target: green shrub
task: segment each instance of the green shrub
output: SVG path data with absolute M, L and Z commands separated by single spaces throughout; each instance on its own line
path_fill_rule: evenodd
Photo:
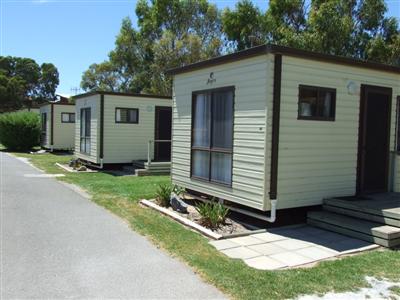
M 215 229 L 225 222 L 226 217 L 229 211 L 229 209 L 227 208 L 222 204 L 214 202 L 210 202 L 212 203 L 200 203 L 196 208 L 201 217 L 201 224 L 206 227 L 213 229 Z
M 40 119 L 37 113 L 30 112 L 14 112 L 10 113 L 0 114 L 0 143 L 4 145 L 7 149 L 12 150 L 28 150 L 39 144 L 40 133 L 41 129 L 40 124 Z
M 171 184 L 160 184 L 157 189 L 156 192 L 156 200 L 159 205 L 165 207 L 169 207 L 170 203 L 170 198 L 173 187 L 172 188 Z

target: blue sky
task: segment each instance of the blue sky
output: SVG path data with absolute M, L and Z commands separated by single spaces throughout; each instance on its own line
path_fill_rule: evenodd
M 113 49 L 115 38 L 119 31 L 122 18 L 129 16 L 136 25 L 135 9 L 136 0 L 0 0 L 0 54 L 34 58 L 38 63 L 49 62 L 56 64 L 60 74 L 60 84 L 58 88 L 58 93 L 73 94 L 70 88 L 79 87 L 81 76 L 91 63 L 105 60 L 109 51 Z M 389 10 L 388 15 L 394 16 L 400 19 L 400 0 L 386 0 Z M 231 0 L 210 0 L 221 8 L 228 6 L 233 8 L 237 1 Z M 265 11 L 268 1 L 254 0 L 254 2 Z

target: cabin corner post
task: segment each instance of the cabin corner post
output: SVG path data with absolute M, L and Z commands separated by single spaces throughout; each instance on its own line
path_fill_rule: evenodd
M 101 94 L 100 97 L 100 151 L 99 156 L 101 165 L 103 165 L 104 151 L 104 94 Z
M 51 151 L 53 151 L 54 139 L 54 105 L 52 102 L 51 106 L 51 110 L 50 127 L 50 147 Z
M 282 54 L 276 53 L 274 57 L 273 98 L 273 106 L 272 127 L 271 150 L 271 157 L 270 184 L 270 193 L 269 191 L 270 200 L 277 200 L 278 170 L 279 141 L 280 116 L 281 94 L 282 67 Z

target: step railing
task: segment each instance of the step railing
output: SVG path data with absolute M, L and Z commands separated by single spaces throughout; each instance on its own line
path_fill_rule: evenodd
M 151 157 L 152 145 L 156 143 L 171 143 L 171 140 L 149 140 L 149 142 L 148 140 L 147 163 L 149 167 L 151 163 Z

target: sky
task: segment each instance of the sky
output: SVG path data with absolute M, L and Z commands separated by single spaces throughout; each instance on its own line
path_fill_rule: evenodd
M 79 87 L 82 74 L 90 64 L 107 60 L 107 55 L 114 47 L 115 38 L 120 29 L 122 19 L 128 15 L 136 25 L 135 7 L 137 0 L 0 0 L 0 55 L 5 55 L 33 58 L 37 63 L 52 62 L 58 69 L 61 81 L 56 92 L 67 95 L 74 95 Z M 394 16 L 400 20 L 400 0 L 387 0 L 388 16 Z M 235 7 L 236 0 L 209 0 L 220 8 L 229 7 Z M 263 10 L 267 8 L 268 0 L 253 0 L 253 2 Z

